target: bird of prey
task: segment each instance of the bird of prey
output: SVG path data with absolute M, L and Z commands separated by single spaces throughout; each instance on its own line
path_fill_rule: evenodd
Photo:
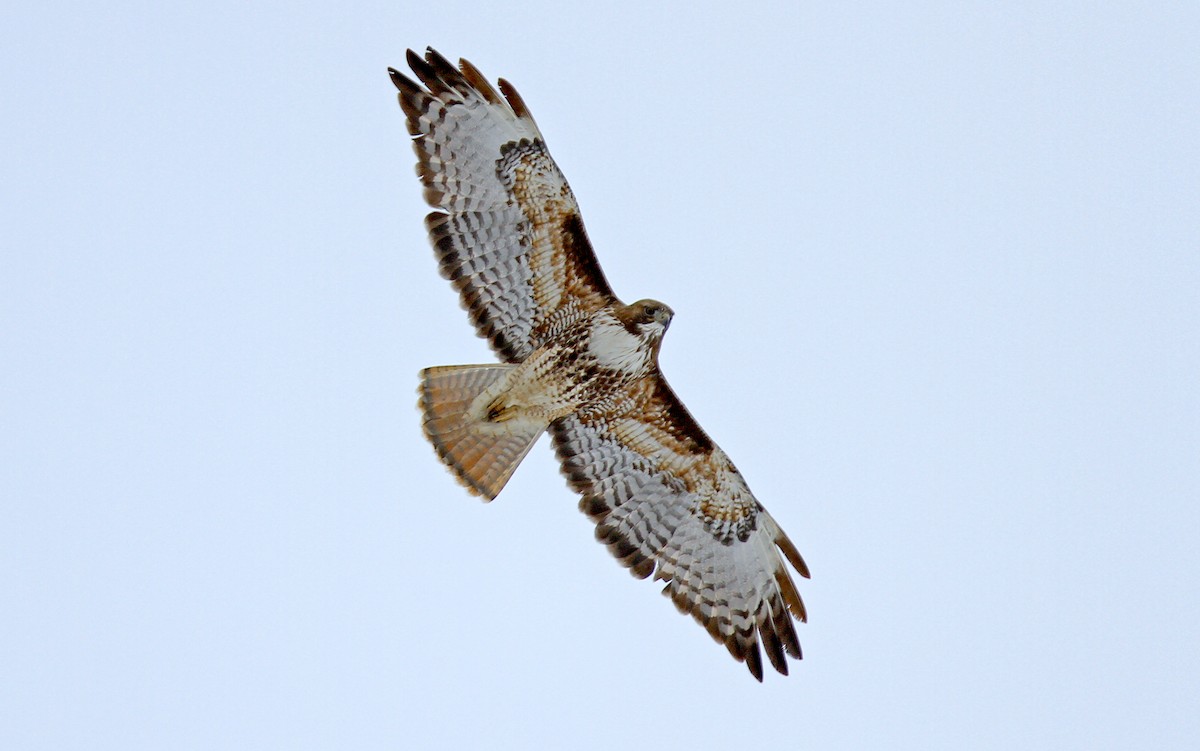
M 528 107 L 511 84 L 500 78 L 497 89 L 466 59 L 456 66 L 430 48 L 423 57 L 409 50 L 406 60 L 417 80 L 389 68 L 418 160 L 416 170 L 432 212 L 424 220 L 443 275 L 454 285 L 479 335 L 488 340 L 500 363 L 435 367 L 421 371 L 419 392 L 424 432 L 443 462 L 470 492 L 494 500 L 539 436 L 548 431 L 570 487 L 581 495 L 580 507 L 596 524 L 595 535 L 637 578 L 655 577 L 680 611 L 691 615 L 761 682 L 760 642 L 773 668 L 787 675 L 787 656 L 802 657 L 792 618 L 806 621 L 806 612 L 784 559 L 804 578 L 810 574 L 797 549 L 753 495 L 733 463 L 693 419 L 659 370 L 658 354 L 674 311 L 656 300 L 621 303 L 605 279 L 586 234 L 575 197 L 550 154 Z

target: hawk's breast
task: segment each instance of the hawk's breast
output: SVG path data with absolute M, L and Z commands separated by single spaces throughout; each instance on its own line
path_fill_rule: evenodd
M 637 377 L 647 372 L 650 364 L 650 350 L 645 339 L 633 333 L 610 313 L 603 313 L 596 316 L 593 320 L 586 350 L 599 367 L 617 372 L 628 377 Z

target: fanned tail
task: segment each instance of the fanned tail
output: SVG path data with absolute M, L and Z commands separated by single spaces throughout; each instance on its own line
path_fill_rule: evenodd
M 420 398 L 424 432 L 443 461 L 470 491 L 490 501 L 496 497 L 538 438 L 548 428 L 546 423 L 522 418 L 506 419 L 504 415 L 489 414 L 488 405 L 476 403 L 481 395 L 515 366 L 511 365 L 465 365 L 428 368 L 421 371 Z

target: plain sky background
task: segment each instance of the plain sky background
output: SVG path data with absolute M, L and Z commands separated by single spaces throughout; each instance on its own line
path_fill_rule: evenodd
M 11 749 L 781 748 L 786 749 L 1194 749 L 1200 739 L 1200 11 L 1194 3 L 647 4 L 643 3 L 21 3 L 7 10 L 0 36 L 0 496 L 0 748 Z M 622 298 L 658 297 L 678 312 L 661 357 L 672 384 L 805 555 L 814 577 L 800 586 L 812 618 L 798 629 L 806 659 L 760 685 L 646 582 L 633 581 L 594 540 L 543 439 L 496 503 L 479 504 L 444 472 L 419 431 L 414 392 L 419 367 L 490 360 L 432 261 L 410 146 L 385 68 L 429 43 L 519 87 L 574 188 L 605 273 Z

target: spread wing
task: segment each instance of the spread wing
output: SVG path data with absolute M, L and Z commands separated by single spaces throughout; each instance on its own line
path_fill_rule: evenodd
M 791 617 L 806 621 L 805 608 L 780 554 L 805 578 L 810 574 L 798 551 L 757 500 L 725 453 L 701 430 L 661 376 L 655 372 L 616 414 L 582 414 L 563 418 L 552 425 L 556 450 L 570 485 L 584 496 L 579 507 L 597 523 L 596 536 L 638 578 L 654 577 L 666 582 L 663 591 L 683 613 L 689 613 L 761 682 L 762 664 L 758 644 L 760 640 L 774 669 L 787 675 L 786 654 L 798 659 L 802 656 Z
M 408 63 L 423 86 L 390 68 L 418 158 L 417 172 L 425 187 L 425 199 L 435 210 L 425 220 L 443 275 L 454 284 L 478 331 L 506 362 L 519 362 L 558 330 L 616 300 L 593 254 L 571 189 L 548 152 L 532 116 L 513 87 L 501 78 L 499 94 L 473 65 L 461 59 L 458 68 L 430 48 L 423 59 L 409 49 Z

